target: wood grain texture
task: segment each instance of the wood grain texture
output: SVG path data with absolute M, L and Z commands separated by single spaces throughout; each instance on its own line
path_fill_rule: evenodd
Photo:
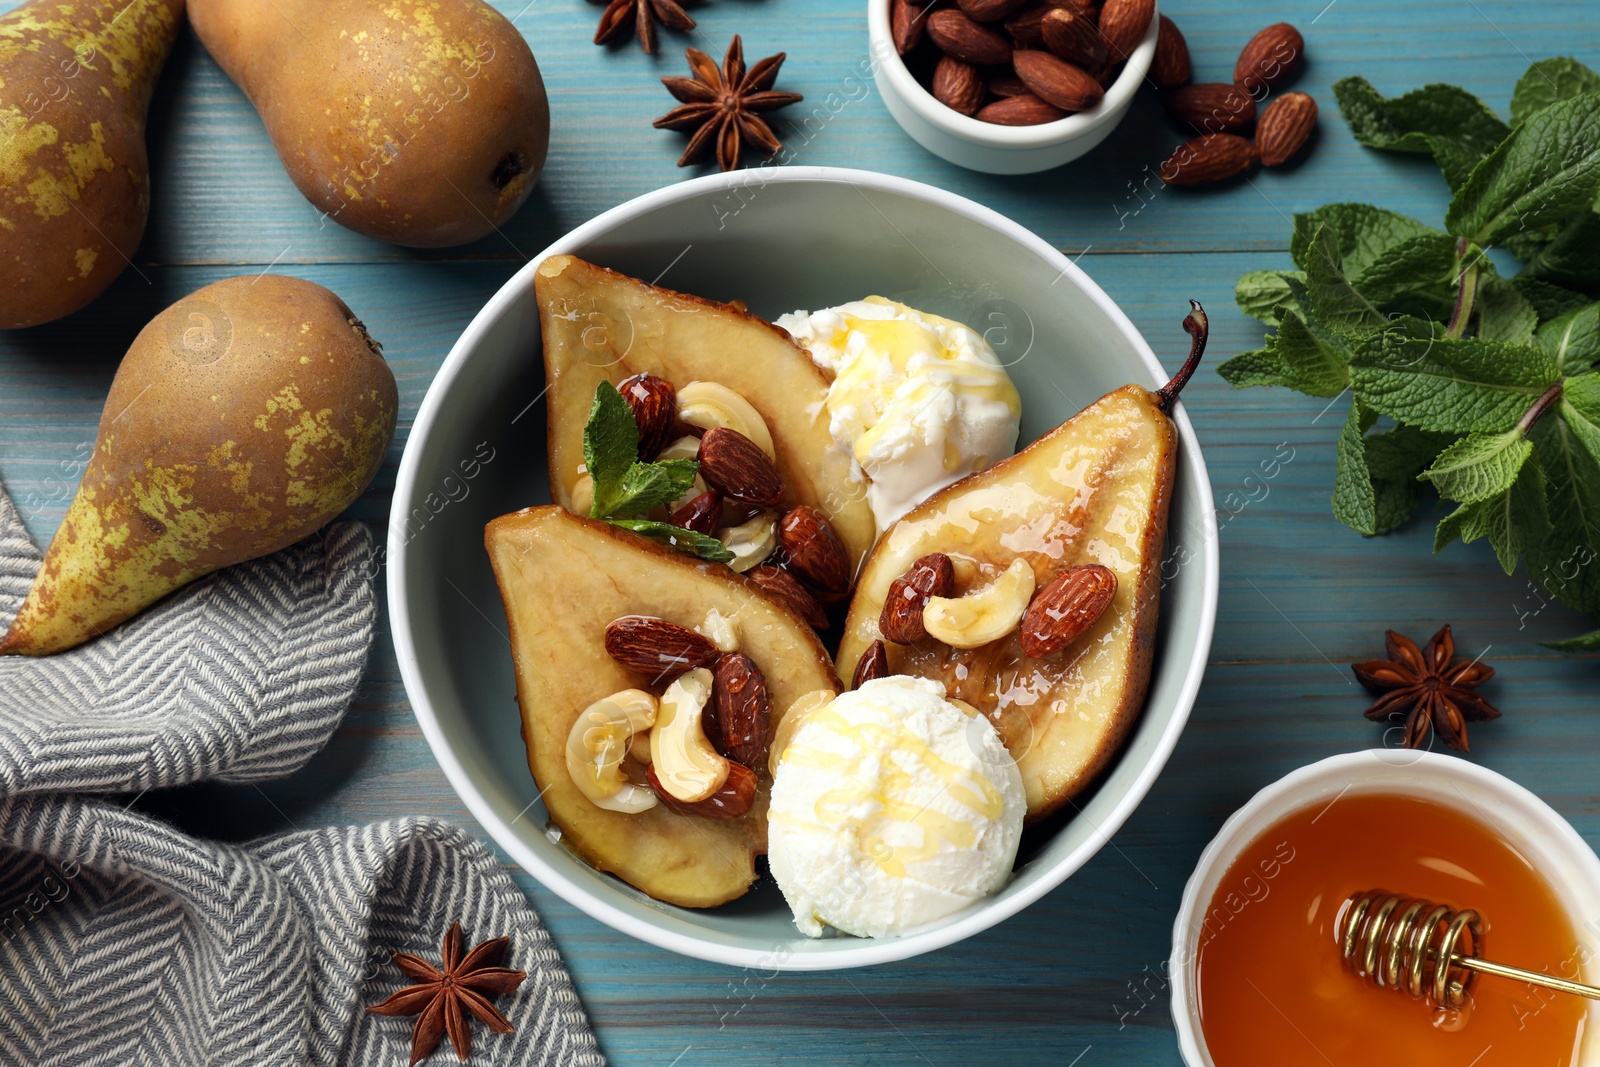
M 674 167 L 682 139 L 648 127 L 672 103 L 655 78 L 680 71 L 685 43 L 717 53 L 740 31 L 748 56 L 788 50 L 781 87 L 807 94 L 785 129 L 797 163 L 860 166 L 928 181 L 999 209 L 1076 256 L 1173 366 L 1184 346 L 1176 324 L 1188 296 L 1210 308 L 1216 359 L 1259 344 L 1261 328 L 1233 310 L 1232 283 L 1242 271 L 1286 265 L 1290 215 L 1334 199 L 1366 199 L 1438 224 L 1448 195 L 1428 163 L 1356 147 L 1332 103 L 1331 82 L 1359 72 L 1390 94 L 1437 80 L 1465 85 L 1504 114 L 1512 87 L 1531 59 L 1567 53 L 1600 67 L 1600 30 L 1590 0 L 1488 6 L 1431 0 L 1187 5 L 1167 11 L 1185 30 L 1199 80 L 1225 79 L 1241 44 L 1260 26 L 1286 18 L 1305 32 L 1310 64 L 1297 85 L 1324 105 L 1319 143 L 1304 164 L 1210 193 L 1163 191 L 1152 175 L 1180 136 L 1147 92 L 1107 143 L 1081 164 L 1035 177 L 999 178 L 962 171 L 925 153 L 895 127 L 859 66 L 866 58 L 864 0 L 717 0 L 696 8 L 698 34 L 665 34 L 659 57 L 589 45 L 599 8 L 582 0 L 501 0 L 538 55 L 555 109 L 550 165 L 532 201 L 502 234 L 463 249 L 415 254 L 325 225 L 288 182 L 253 111 L 190 37 L 179 45 L 153 107 L 154 200 L 150 233 L 132 268 L 91 310 L 52 326 L 0 337 L 0 472 L 37 540 L 50 537 L 75 487 L 117 359 L 146 320 L 181 295 L 220 277 L 269 269 L 308 278 L 335 289 L 383 341 L 402 388 L 401 428 L 385 469 L 351 513 L 382 531 L 400 449 L 430 378 L 467 321 L 511 273 L 552 239 L 602 210 L 691 173 Z M 1463 649 L 1500 668 L 1486 692 L 1506 718 L 1473 729 L 1474 759 L 1531 786 L 1600 844 L 1595 657 L 1557 657 L 1537 642 L 1578 632 L 1585 621 L 1534 596 L 1523 577 L 1498 576 L 1486 544 L 1431 553 L 1431 525 L 1421 521 L 1386 539 L 1365 540 L 1335 522 L 1328 503 L 1342 408 L 1279 390 L 1234 391 L 1204 371 L 1184 396 L 1204 446 L 1221 512 L 1222 599 L 1211 669 L 1188 731 L 1153 793 L 1108 847 L 1060 889 L 1006 924 L 957 946 L 904 964 L 845 974 L 791 975 L 735 971 L 666 954 L 608 930 L 513 869 L 561 945 L 608 1054 L 617 1065 L 877 1064 L 1177 1064 L 1162 974 L 1180 890 L 1202 848 L 1228 814 L 1257 789 L 1303 762 L 1381 742 L 1345 664 L 1378 654 L 1388 625 L 1421 639 L 1449 620 Z M 197 786 L 139 802 L 197 833 L 238 840 L 277 830 L 429 812 L 477 829 L 432 760 L 401 687 L 385 620 L 362 691 L 333 743 L 300 775 L 262 787 Z

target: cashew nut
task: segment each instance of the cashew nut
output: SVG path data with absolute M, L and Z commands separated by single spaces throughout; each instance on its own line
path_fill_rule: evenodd
M 659 802 L 651 788 L 630 783 L 621 776 L 621 764 L 636 735 L 648 732 L 657 720 L 658 704 L 654 696 L 642 690 L 627 689 L 595 702 L 579 714 L 569 732 L 565 752 L 568 773 L 580 792 L 599 808 L 631 814 L 648 810 Z
M 689 425 L 702 429 L 722 427 L 736 431 L 752 441 L 771 458 L 776 458 L 774 442 L 765 420 L 749 401 L 735 390 L 716 382 L 693 381 L 678 390 L 678 418 Z
M 656 778 L 664 790 L 679 801 L 691 803 L 706 799 L 722 787 L 729 774 L 728 761 L 718 753 L 704 733 L 701 714 L 710 697 L 713 680 L 711 670 L 697 668 L 681 675 L 671 683 L 661 697 L 656 724 L 651 734 L 651 755 Z
M 777 521 L 772 512 L 762 512 L 741 525 L 718 530 L 716 536 L 735 557 L 728 565 L 735 571 L 742 573 L 754 568 L 768 558 L 777 547 Z
M 957 598 L 929 597 L 922 615 L 924 626 L 929 635 L 952 647 L 967 649 L 977 648 L 1005 637 L 1016 630 L 1032 598 L 1035 588 L 1035 573 L 1026 559 L 1018 558 L 988 586 Z

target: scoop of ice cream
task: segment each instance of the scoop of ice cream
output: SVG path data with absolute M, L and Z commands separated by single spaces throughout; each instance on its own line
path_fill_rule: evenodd
M 821 937 L 824 924 L 854 935 L 878 937 L 900 934 L 948 916 L 997 891 L 1009 880 L 1027 807 L 1020 773 L 991 723 L 947 700 L 941 682 L 897 675 L 871 681 L 810 712 L 779 757 L 769 812 L 769 865 L 804 934 Z
M 875 296 L 830 309 L 784 315 L 777 320 L 833 379 L 826 401 L 832 436 L 868 481 L 866 492 L 880 532 L 937 490 L 1014 453 L 1021 409 L 1019 395 L 992 348 L 981 335 L 961 323 L 917 311 L 899 303 Z

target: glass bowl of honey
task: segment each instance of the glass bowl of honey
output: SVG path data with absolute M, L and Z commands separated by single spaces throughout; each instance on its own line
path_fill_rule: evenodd
M 1562 979 L 1593 984 L 1600 978 L 1600 859 L 1567 822 L 1540 799 L 1505 776 L 1454 757 L 1412 751 L 1375 750 L 1336 756 L 1300 769 L 1262 790 L 1229 819 L 1204 852 L 1186 888 L 1175 928 L 1170 973 L 1173 1015 L 1182 1055 L 1189 1067 L 1286 1067 L 1329 1064 L 1339 1067 L 1592 1067 L 1600 1064 L 1600 1003 L 1511 979 L 1452 970 L 1467 989 L 1456 1007 L 1430 999 L 1428 982 L 1408 988 L 1403 964 L 1381 977 L 1390 942 L 1374 953 L 1379 966 L 1363 973 L 1358 950 L 1346 959 L 1347 933 L 1356 928 L 1362 896 L 1394 894 L 1429 908 L 1476 911 L 1481 924 L 1470 940 L 1472 955 Z M 1430 973 L 1436 957 L 1418 934 L 1418 970 Z

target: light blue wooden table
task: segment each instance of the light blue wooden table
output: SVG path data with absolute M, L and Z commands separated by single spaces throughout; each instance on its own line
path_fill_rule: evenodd
M 1173 0 L 1201 81 L 1228 79 L 1239 47 L 1261 25 L 1287 19 L 1304 31 L 1310 64 L 1299 86 L 1324 105 L 1320 142 L 1305 165 L 1208 195 L 1164 192 L 1152 174 L 1178 138 L 1148 95 L 1098 152 L 1068 169 L 1019 179 L 964 172 L 925 153 L 895 126 L 875 93 L 852 79 L 866 53 L 865 0 L 714 0 L 697 8 L 696 36 L 666 35 L 659 57 L 589 44 L 600 9 L 582 0 L 497 0 L 535 49 L 555 113 L 549 166 L 533 199 L 502 235 L 466 248 L 419 255 L 326 226 L 287 180 L 253 111 L 190 36 L 179 45 L 153 105 L 154 204 L 150 232 L 132 268 L 91 310 L 56 325 L 0 337 L 0 473 L 40 542 L 52 534 L 70 497 L 119 356 L 149 317 L 186 292 L 224 276 L 270 270 L 309 278 L 339 292 L 384 343 L 402 390 L 401 426 L 387 465 L 351 513 L 383 531 L 399 452 L 427 384 L 462 328 L 510 274 L 554 238 L 606 208 L 687 176 L 673 165 L 683 142 L 648 125 L 672 103 L 656 78 L 681 71 L 685 42 L 718 54 L 737 31 L 751 56 L 788 51 L 782 86 L 836 109 L 789 138 L 799 163 L 866 167 L 931 182 L 1001 210 L 1076 257 L 1166 356 L 1176 355 L 1175 312 L 1191 296 L 1210 308 L 1217 358 L 1258 345 L 1261 329 L 1233 309 L 1232 283 L 1245 270 L 1286 266 L 1291 215 L 1334 199 L 1365 199 L 1439 224 L 1448 198 L 1444 182 L 1426 161 L 1378 155 L 1354 145 L 1333 104 L 1331 82 L 1360 72 L 1389 94 L 1431 82 L 1461 83 L 1504 113 L 1514 83 L 1532 59 L 1567 53 L 1600 67 L 1600 15 L 1594 0 L 1491 4 L 1477 0 L 1305 0 L 1227 4 Z M 674 956 L 610 931 L 513 869 L 563 949 L 606 1052 L 617 1065 L 881 1064 L 1177 1064 L 1162 973 L 1180 891 L 1201 849 L 1229 813 L 1260 787 L 1306 761 L 1380 742 L 1345 664 L 1380 654 L 1386 626 L 1423 639 L 1448 620 L 1467 654 L 1481 654 L 1501 672 L 1487 692 L 1506 717 L 1473 730 L 1474 758 L 1533 788 L 1600 844 L 1600 662 L 1545 652 L 1537 642 L 1593 628 L 1495 569 L 1486 543 L 1432 555 L 1430 523 L 1370 542 L 1336 523 L 1327 505 L 1343 408 L 1282 391 L 1234 392 L 1208 370 L 1184 394 L 1208 460 L 1222 522 L 1222 601 L 1207 682 L 1181 745 L 1150 797 L 1108 847 L 1070 882 L 1010 922 L 957 946 L 901 965 L 813 976 L 745 973 Z M 334 742 L 298 776 L 261 788 L 192 788 L 140 802 L 196 832 L 236 840 L 275 830 L 428 812 L 477 828 L 438 770 L 409 710 L 383 623 L 364 686 Z M 1517 1063 L 1513 1050 L 1493 1049 L 1478 1067 Z M 1277 457 L 1282 469 L 1263 480 L 1261 464 Z

